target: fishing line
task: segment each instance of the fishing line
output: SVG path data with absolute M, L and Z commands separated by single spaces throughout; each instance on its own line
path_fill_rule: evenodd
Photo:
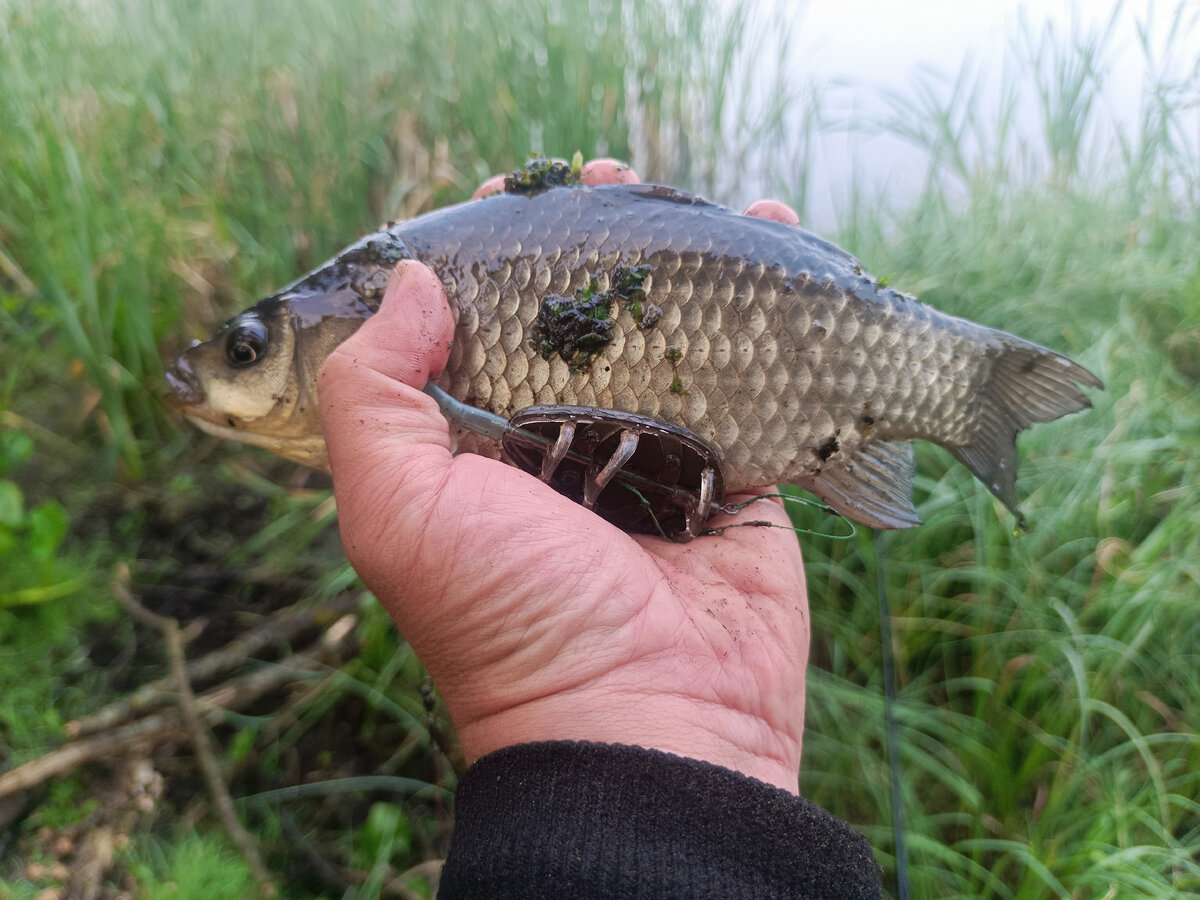
M 699 536 L 721 536 L 728 529 L 740 527 L 768 527 L 789 530 L 799 535 L 809 535 L 836 540 L 849 540 L 858 533 L 853 521 L 838 515 L 849 527 L 849 532 L 845 534 L 836 534 L 803 528 L 793 525 L 780 525 L 776 523 L 762 520 L 743 521 L 706 529 Z M 832 511 L 822 504 L 797 496 L 779 493 L 772 493 L 757 496 L 741 503 L 714 504 L 714 511 L 732 515 L 738 513 L 757 501 L 770 498 L 777 498 L 783 501 L 816 508 L 824 512 Z M 634 494 L 647 512 L 660 536 L 669 540 L 652 506 L 640 491 L 632 485 L 623 483 L 619 485 Z
M 632 492 L 639 500 L 649 515 L 660 537 L 666 540 L 670 540 L 666 534 L 651 504 L 639 490 L 632 485 L 621 483 L 621 486 Z
M 703 535 L 720 535 L 730 528 L 754 526 L 779 528 L 792 531 L 798 535 L 808 535 L 835 540 L 849 540 L 855 537 L 857 530 L 854 522 L 831 509 L 824 504 L 794 495 L 781 493 L 769 493 L 758 495 L 740 503 L 728 503 L 715 506 L 716 510 L 728 515 L 735 515 L 754 503 L 766 499 L 780 499 L 784 503 L 810 507 L 826 513 L 833 513 L 850 528 L 846 534 L 838 534 L 800 527 L 795 525 L 781 525 L 771 522 L 759 520 L 734 523 L 704 530 Z
M 854 522 L 823 504 L 806 498 L 790 494 L 778 493 L 768 493 L 755 496 L 738 504 L 728 503 L 716 506 L 717 510 L 728 515 L 734 515 L 756 502 L 767 499 L 780 499 L 785 504 L 792 504 L 814 508 L 823 513 L 833 513 L 850 528 L 847 534 L 837 534 L 803 528 L 793 525 L 787 526 L 765 521 L 750 521 L 734 523 L 705 530 L 704 535 L 720 535 L 730 528 L 751 526 L 780 528 L 786 530 L 790 530 L 799 535 L 808 535 L 836 540 L 850 540 L 856 536 L 857 530 Z
M 882 530 L 873 528 L 880 624 L 882 659 L 885 694 L 885 719 L 890 772 L 891 807 L 895 849 L 898 900 L 909 900 L 909 888 L 902 802 L 902 772 L 900 738 L 895 712 L 897 702 L 895 661 L 892 646 L 891 611 L 886 589 L 886 581 L 884 572 L 886 555 Z
M 880 624 L 881 648 L 885 696 L 885 727 L 890 779 L 892 821 L 896 862 L 897 900 L 909 900 L 910 894 L 902 797 L 902 775 L 901 742 L 896 713 L 898 701 L 896 687 L 896 664 L 893 650 L 890 601 L 887 593 L 885 572 L 886 549 L 882 530 L 873 529 L 873 539 Z M 735 515 L 758 501 L 771 498 L 828 511 L 823 504 L 789 494 L 772 493 L 757 496 L 743 502 L 715 505 L 717 510 L 728 515 Z M 790 530 L 800 534 L 808 534 L 839 540 L 852 539 L 858 531 L 851 520 L 841 517 L 851 527 L 848 534 L 832 534 L 791 526 Z M 703 535 L 721 535 L 729 528 L 755 526 L 789 528 L 767 521 L 746 521 L 704 530 Z M 650 504 L 638 490 L 630 485 L 623 485 L 635 494 L 646 508 L 660 534 L 666 537 Z

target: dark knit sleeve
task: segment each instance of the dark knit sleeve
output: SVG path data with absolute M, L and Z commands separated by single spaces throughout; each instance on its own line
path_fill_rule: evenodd
M 461 779 L 456 798 L 456 824 L 438 895 L 439 900 L 602 898 L 739 898 L 745 900 L 760 898 L 879 898 L 881 889 L 878 867 L 866 839 L 821 808 L 774 786 L 712 764 L 637 747 L 588 743 L 550 742 L 511 746 L 479 759 Z

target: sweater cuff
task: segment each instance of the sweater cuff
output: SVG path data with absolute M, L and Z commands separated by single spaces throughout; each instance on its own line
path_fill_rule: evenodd
M 819 807 L 774 786 L 709 763 L 638 747 L 578 742 L 547 742 L 509 746 L 479 759 L 461 779 L 456 798 L 456 824 L 438 895 L 441 900 L 464 898 L 622 898 L 645 897 L 702 898 L 879 898 L 879 870 L 866 839 Z

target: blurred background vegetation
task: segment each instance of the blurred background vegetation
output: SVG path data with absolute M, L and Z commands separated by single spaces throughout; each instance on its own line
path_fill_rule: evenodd
M 434 688 L 342 557 L 326 479 L 248 448 L 223 445 L 169 420 L 161 405 L 163 363 L 182 345 L 386 220 L 462 199 L 489 174 L 512 168 L 533 151 L 629 158 L 642 175 L 738 203 L 772 191 L 808 217 L 813 136 L 846 125 L 828 108 L 826 86 L 796 83 L 787 70 L 788 20 L 705 0 L 605 4 L 578 0 L 498 0 L 470 8 L 392 0 L 166 3 L 150 0 L 8 0 L 0 19 L 0 774 L 38 757 L 80 731 L 80 723 L 168 671 L 168 652 L 158 631 L 129 614 L 122 597 L 180 622 L 193 660 L 261 627 L 270 635 L 236 671 L 267 674 L 307 659 L 302 673 L 212 721 L 220 770 L 285 897 L 423 896 L 449 833 L 453 750 Z M 887 538 L 885 576 L 893 607 L 913 894 L 925 897 L 1159 897 L 1200 895 L 1200 501 L 1200 154 L 1190 121 L 1200 97 L 1200 77 L 1169 77 L 1147 38 L 1141 120 L 1096 142 L 1107 33 L 1029 29 L 1015 38 L 997 104 L 984 104 L 969 70 L 890 95 L 890 113 L 869 125 L 926 151 L 924 190 L 900 204 L 862 185 L 845 199 L 833 237 L 894 284 L 945 310 L 1014 331 L 1072 354 L 1107 382 L 1094 410 L 1024 436 L 1021 485 L 1033 532 L 1014 536 L 1010 516 L 942 451 L 919 448 L 918 504 L 926 526 Z M 101 896 L 246 897 L 254 880 L 217 817 L 189 745 L 177 739 L 152 748 L 134 789 L 116 763 L 95 763 L 0 800 L 0 898 L 30 898 L 59 883 L 100 828 L 116 836 Z M 873 545 L 866 534 L 848 543 L 805 537 L 816 634 L 802 792 L 867 833 L 889 880 L 894 878 Z M 353 625 L 341 652 L 306 651 L 314 633 L 273 631 L 280 613 L 316 609 L 310 626 Z M 1014 112 L 1021 97 L 1037 106 L 1032 130 Z M 133 812 L 114 825 L 115 789 Z

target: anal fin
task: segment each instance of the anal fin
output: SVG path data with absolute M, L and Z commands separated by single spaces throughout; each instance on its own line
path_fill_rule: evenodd
M 913 445 L 908 442 L 868 441 L 848 456 L 840 453 L 830 458 L 820 472 L 803 480 L 801 486 L 815 494 L 835 510 L 854 520 L 872 527 L 887 529 L 907 528 L 922 524 L 912 501 L 913 479 L 915 468 Z

